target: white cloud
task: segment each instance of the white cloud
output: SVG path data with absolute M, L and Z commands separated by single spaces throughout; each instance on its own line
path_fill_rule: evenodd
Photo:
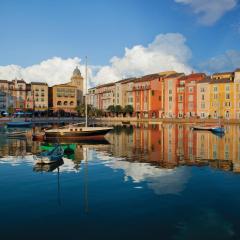
M 213 57 L 206 61 L 200 64 L 199 67 L 204 71 L 212 73 L 212 72 L 227 71 L 232 71 L 236 69 L 236 68 L 240 68 L 240 51 L 233 50 L 229 50 L 224 53 L 224 54 L 214 57 Z
M 110 60 L 110 64 L 106 66 L 89 66 L 89 81 L 91 86 L 97 85 L 103 83 L 115 81 L 124 78 L 132 76 L 138 76 L 168 70 L 176 70 L 174 71 L 189 73 L 192 69 L 188 63 L 191 57 L 191 51 L 186 44 L 186 40 L 184 36 L 178 33 L 170 33 L 166 34 L 161 34 L 156 37 L 153 42 L 145 47 L 141 45 L 136 45 L 129 49 L 125 48 L 125 53 L 123 57 L 114 57 Z M 42 81 L 46 82 L 50 85 L 68 82 L 75 67 L 79 66 L 84 77 L 85 73 L 85 69 L 84 65 L 80 65 L 81 59 L 76 57 L 74 58 L 63 59 L 59 57 L 55 57 L 50 59 L 42 61 L 41 63 L 26 67 L 25 68 L 17 65 L 0 66 L 0 79 L 6 79 L 10 80 L 16 78 L 24 78 L 27 82 L 34 81 Z
M 191 57 L 191 51 L 186 44 L 186 40 L 184 36 L 178 33 L 170 33 L 166 34 L 161 34 L 156 37 L 153 42 L 146 47 L 139 45 L 134 46 L 130 49 L 126 48 L 124 56 L 121 58 L 117 57 L 113 57 L 110 61 L 110 66 L 103 66 L 98 72 L 94 78 L 94 81 L 98 83 L 103 82 L 101 81 L 108 82 L 113 81 L 128 77 L 137 76 L 169 70 L 173 70 L 181 72 L 189 73 L 192 69 L 188 63 Z
M 195 14 L 199 15 L 199 22 L 205 25 L 211 25 L 215 23 L 218 20 L 227 12 L 233 9 L 237 4 L 237 0 L 175 0 L 176 3 L 180 3 L 185 4 L 190 6 Z
M 4 79 L 11 80 L 17 78 L 22 78 L 28 82 L 33 81 L 40 81 L 47 82 L 50 86 L 54 84 L 66 83 L 70 80 L 73 71 L 76 66 L 80 67 L 81 72 L 84 73 L 84 66 L 80 65 L 81 60 L 77 57 L 73 58 L 63 59 L 59 57 L 54 57 L 50 59 L 45 60 L 38 64 L 26 67 L 26 68 L 16 65 L 0 66 L 0 79 Z M 91 76 L 91 71 L 90 74 Z

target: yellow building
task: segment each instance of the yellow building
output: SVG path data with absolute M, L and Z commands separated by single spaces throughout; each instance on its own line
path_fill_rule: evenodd
M 33 109 L 36 111 L 44 111 L 48 109 L 48 85 L 47 83 L 39 82 L 31 82 L 31 89 L 33 96 Z
M 50 88 L 49 89 L 49 102 L 50 108 L 54 111 L 63 110 L 66 112 L 76 112 L 77 102 L 77 88 L 74 86 L 73 86 L 66 84 L 58 84 L 60 85 L 55 85 Z
M 229 119 L 234 118 L 235 113 L 234 108 L 235 101 L 234 100 L 234 83 L 232 78 L 222 78 L 220 79 L 212 79 L 210 83 L 210 107 L 209 112 L 212 118 L 222 118 Z

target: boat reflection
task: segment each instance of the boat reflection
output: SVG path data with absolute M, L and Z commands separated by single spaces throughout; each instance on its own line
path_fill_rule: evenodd
M 58 168 L 65 163 L 64 162 L 63 160 L 59 160 L 59 161 L 49 164 L 35 164 L 33 168 L 33 171 L 38 172 L 51 172 Z

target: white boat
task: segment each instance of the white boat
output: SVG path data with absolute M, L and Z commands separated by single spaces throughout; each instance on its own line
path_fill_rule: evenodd
M 62 145 L 57 145 L 55 148 L 50 151 L 45 151 L 35 156 L 34 157 L 36 164 L 49 164 L 57 162 L 61 160 L 64 154 L 64 149 L 60 146 Z

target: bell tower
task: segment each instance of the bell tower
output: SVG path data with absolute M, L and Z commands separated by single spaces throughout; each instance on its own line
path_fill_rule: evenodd
M 77 89 L 77 104 L 79 105 L 83 103 L 83 82 L 84 80 L 78 67 L 76 67 L 73 72 L 73 76 L 72 74 L 70 85 L 75 86 Z

